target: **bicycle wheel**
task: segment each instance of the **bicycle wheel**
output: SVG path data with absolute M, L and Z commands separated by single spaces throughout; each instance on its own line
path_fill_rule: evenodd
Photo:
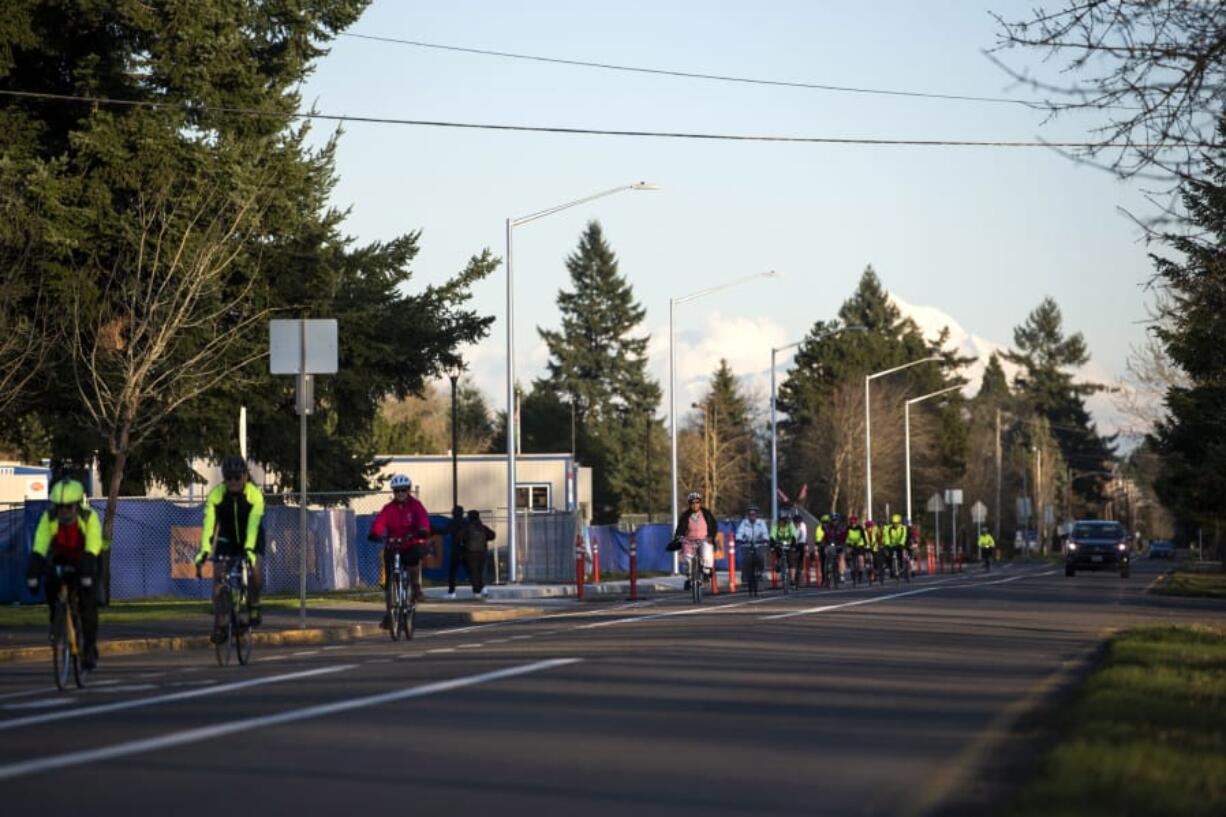
M 62 602 L 57 602 L 56 614 L 53 623 L 54 638 L 52 651 L 54 675 L 57 688 L 61 690 L 65 689 L 68 682 L 71 662 L 71 649 L 65 633 L 65 610 Z
M 218 599 L 223 609 L 223 615 L 226 621 L 225 632 L 225 639 L 223 643 L 214 645 L 217 664 L 222 667 L 227 666 L 230 662 L 233 646 L 234 636 L 230 612 L 232 605 L 229 587 L 223 584 Z
M 790 550 L 785 549 L 782 553 L 780 561 L 782 570 L 782 587 L 784 595 L 790 593 L 791 578 L 790 574 L 792 569 L 790 562 Z
M 692 598 L 693 603 L 697 604 L 701 603 L 702 597 L 702 581 L 703 574 L 700 554 L 696 548 L 690 562 L 690 579 Z
M 81 628 L 79 613 L 74 603 L 69 608 L 68 627 L 68 641 L 71 660 L 72 673 L 75 684 L 78 688 L 84 688 L 87 674 L 81 666 L 84 658 L 82 645 Z
M 253 635 L 250 624 L 250 616 L 245 597 L 240 607 L 232 616 L 231 624 L 237 657 L 240 665 L 247 665 L 251 656 L 253 645 Z
M 754 549 L 750 547 L 749 552 L 748 570 L 746 572 L 746 580 L 749 593 L 752 597 L 758 596 L 758 569 L 756 559 L 756 553 Z
M 411 602 L 403 609 L 400 625 L 406 641 L 412 640 L 415 628 L 415 620 L 416 604 Z
M 400 636 L 400 628 L 405 600 L 402 574 L 396 572 L 390 580 L 394 582 L 392 604 L 389 614 L 391 619 L 388 630 L 391 640 L 398 641 Z

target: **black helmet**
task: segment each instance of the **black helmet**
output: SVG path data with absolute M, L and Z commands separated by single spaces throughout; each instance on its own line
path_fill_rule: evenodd
M 221 467 L 223 478 L 237 477 L 242 475 L 248 473 L 248 467 L 246 462 L 241 456 L 232 455 L 224 458 Z

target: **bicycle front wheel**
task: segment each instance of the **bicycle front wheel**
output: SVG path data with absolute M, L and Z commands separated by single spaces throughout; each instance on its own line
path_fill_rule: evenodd
M 251 630 L 249 613 L 244 612 L 244 615 L 232 615 L 231 630 L 235 644 L 235 651 L 240 665 L 247 665 L 251 657 L 253 646 L 253 634 Z
M 701 556 L 696 552 L 691 559 L 690 579 L 692 598 L 693 603 L 697 604 L 701 603 L 702 595 L 702 575 Z

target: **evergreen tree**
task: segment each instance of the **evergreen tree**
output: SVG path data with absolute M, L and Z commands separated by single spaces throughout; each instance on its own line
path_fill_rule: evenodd
M 1159 423 L 1151 441 L 1164 458 L 1156 485 L 1163 502 L 1175 512 L 1178 521 L 1192 536 L 1199 527 L 1220 546 L 1222 521 L 1226 518 L 1226 421 L 1222 412 L 1226 402 L 1226 327 L 1226 157 L 1220 149 L 1205 161 L 1204 179 L 1184 181 L 1183 200 L 1190 230 L 1163 236 L 1166 244 L 1180 253 L 1177 259 L 1152 256 L 1158 274 L 1170 288 L 1174 300 L 1167 318 L 1156 332 L 1171 358 L 1187 374 L 1188 384 L 1171 386 L 1166 393 L 1167 418 Z M 1226 137 L 1226 118 L 1219 124 L 1219 141 Z
M 619 271 L 616 257 L 605 240 L 599 222 L 588 223 L 576 251 L 566 261 L 573 289 L 559 292 L 557 302 L 561 316 L 560 330 L 539 330 L 550 351 L 547 375 L 537 389 L 551 391 L 575 408 L 580 461 L 593 468 L 594 517 L 601 521 L 615 520 L 619 513 L 643 508 L 654 496 L 653 456 L 643 457 L 654 450 L 653 438 L 659 433 L 660 423 L 655 414 L 662 391 L 647 375 L 647 336 L 636 334 L 646 311 L 635 299 L 629 282 Z
M 997 354 L 993 353 L 988 359 L 982 379 L 980 389 L 977 395 L 976 399 L 982 402 L 997 402 L 1007 399 L 1010 395 L 1007 379 Z
M 331 39 L 355 21 L 368 0 L 318 0 L 290 5 L 264 0 L 240 4 L 212 0 L 175 4 L 77 4 L 70 15 L 59 2 L 20 0 L 8 4 L 0 33 L 0 88 L 125 100 L 125 106 L 4 97 L 0 104 L 0 152 L 6 189 L 20 198 L 19 211 L 39 217 L 28 229 L 0 234 L 0 270 L 27 258 L 26 269 L 45 282 L 53 314 L 74 314 L 58 344 L 65 350 L 34 399 L 57 461 L 82 463 L 100 455 L 109 498 L 104 530 L 109 537 L 116 496 L 156 478 L 174 488 L 193 478 L 185 464 L 193 455 L 234 453 L 239 405 L 249 407 L 252 455 L 290 483 L 297 482 L 297 432 L 292 421 L 292 378 L 269 376 L 264 361 L 268 316 L 335 317 L 340 325 L 340 373 L 316 379 L 317 414 L 309 439 L 314 488 L 360 489 L 372 473 L 375 414 L 385 395 L 406 396 L 456 360 L 455 345 L 482 337 L 491 321 L 463 308 L 470 286 L 497 263 L 485 253 L 449 283 L 404 294 L 418 234 L 358 247 L 341 232 L 344 214 L 326 204 L 334 182 L 335 137 L 317 151 L 306 147 L 307 128 L 293 126 L 300 85 Z M 260 110 L 260 115 L 235 115 L 234 108 Z
M 721 359 L 719 366 L 712 376 L 707 393 L 699 404 L 699 411 L 683 431 L 685 435 L 685 452 L 679 452 L 679 467 L 682 493 L 697 489 L 703 491 L 707 507 L 726 515 L 739 514 L 748 503 L 756 499 L 757 475 L 762 466 L 760 449 L 754 435 L 754 417 L 749 396 L 725 360 Z
M 861 512 L 864 494 L 864 376 L 930 356 L 941 358 L 932 365 L 917 365 L 872 384 L 874 505 L 880 516 L 889 502 L 892 510 L 905 507 L 902 400 L 962 382 L 956 372 L 969 361 L 944 348 L 947 332 L 929 343 L 911 319 L 901 317 L 871 266 L 865 270 L 854 293 L 840 308 L 837 321 L 817 321 L 798 349 L 790 371 L 779 389 L 778 408 L 786 416 L 780 423 L 781 484 L 795 486 L 807 483 L 820 509 Z M 960 416 L 960 400 L 955 396 L 933 412 L 931 421 L 927 415 L 912 416 L 913 496 L 942 487 L 950 474 L 961 473 L 965 452 L 965 431 Z M 864 326 L 865 331 L 828 334 L 841 326 Z
M 1043 417 L 1050 426 L 1064 461 L 1073 473 L 1072 487 L 1083 503 L 1082 507 L 1070 509 L 1074 515 L 1095 510 L 1095 506 L 1103 501 L 1104 472 L 1109 470 L 1114 457 L 1112 446 L 1114 438 L 1100 436 L 1085 406 L 1085 398 L 1106 388 L 1098 384 L 1074 382 L 1070 369 L 1088 363 L 1089 355 L 1081 332 L 1065 336 L 1061 312 L 1054 300 L 1049 297 L 1043 300 L 1014 331 L 1014 349 L 1006 353 L 1004 358 L 1022 367 L 1015 378 L 1014 386 L 1027 411 Z

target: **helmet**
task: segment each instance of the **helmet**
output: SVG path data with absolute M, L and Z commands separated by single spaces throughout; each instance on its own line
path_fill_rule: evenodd
M 411 480 L 406 474 L 394 474 L 390 481 L 390 486 L 393 491 L 400 489 L 412 489 L 412 484 Z
M 830 523 L 832 518 L 830 514 L 823 514 L 820 520 L 823 523 Z
M 703 498 L 701 493 L 696 491 L 691 491 L 687 496 L 687 503 L 691 503 L 695 501 L 701 502 Z
M 756 504 L 751 504 L 747 506 L 746 511 L 747 514 L 752 513 L 758 513 L 760 509 Z
M 248 467 L 246 462 L 241 456 L 230 455 L 223 459 L 221 467 L 223 478 L 237 477 L 242 475 L 248 473 Z
M 841 521 L 841 516 L 839 512 L 835 511 L 830 514 L 830 520 L 836 522 Z
M 850 525 L 856 525 L 858 522 L 858 518 L 856 514 L 850 515 L 848 520 Z
M 891 518 L 891 522 L 896 525 L 902 523 L 902 518 L 900 514 L 893 514 Z
M 792 513 L 792 519 L 794 520 L 803 519 L 800 509 L 794 509 Z
M 51 489 L 49 496 L 51 503 L 55 505 L 77 505 L 84 499 L 84 487 L 79 481 L 71 479 L 64 479 L 54 485 Z
M 875 527 L 875 523 L 874 521 L 870 519 L 871 520 L 866 520 L 865 525 L 866 528 L 871 528 Z

